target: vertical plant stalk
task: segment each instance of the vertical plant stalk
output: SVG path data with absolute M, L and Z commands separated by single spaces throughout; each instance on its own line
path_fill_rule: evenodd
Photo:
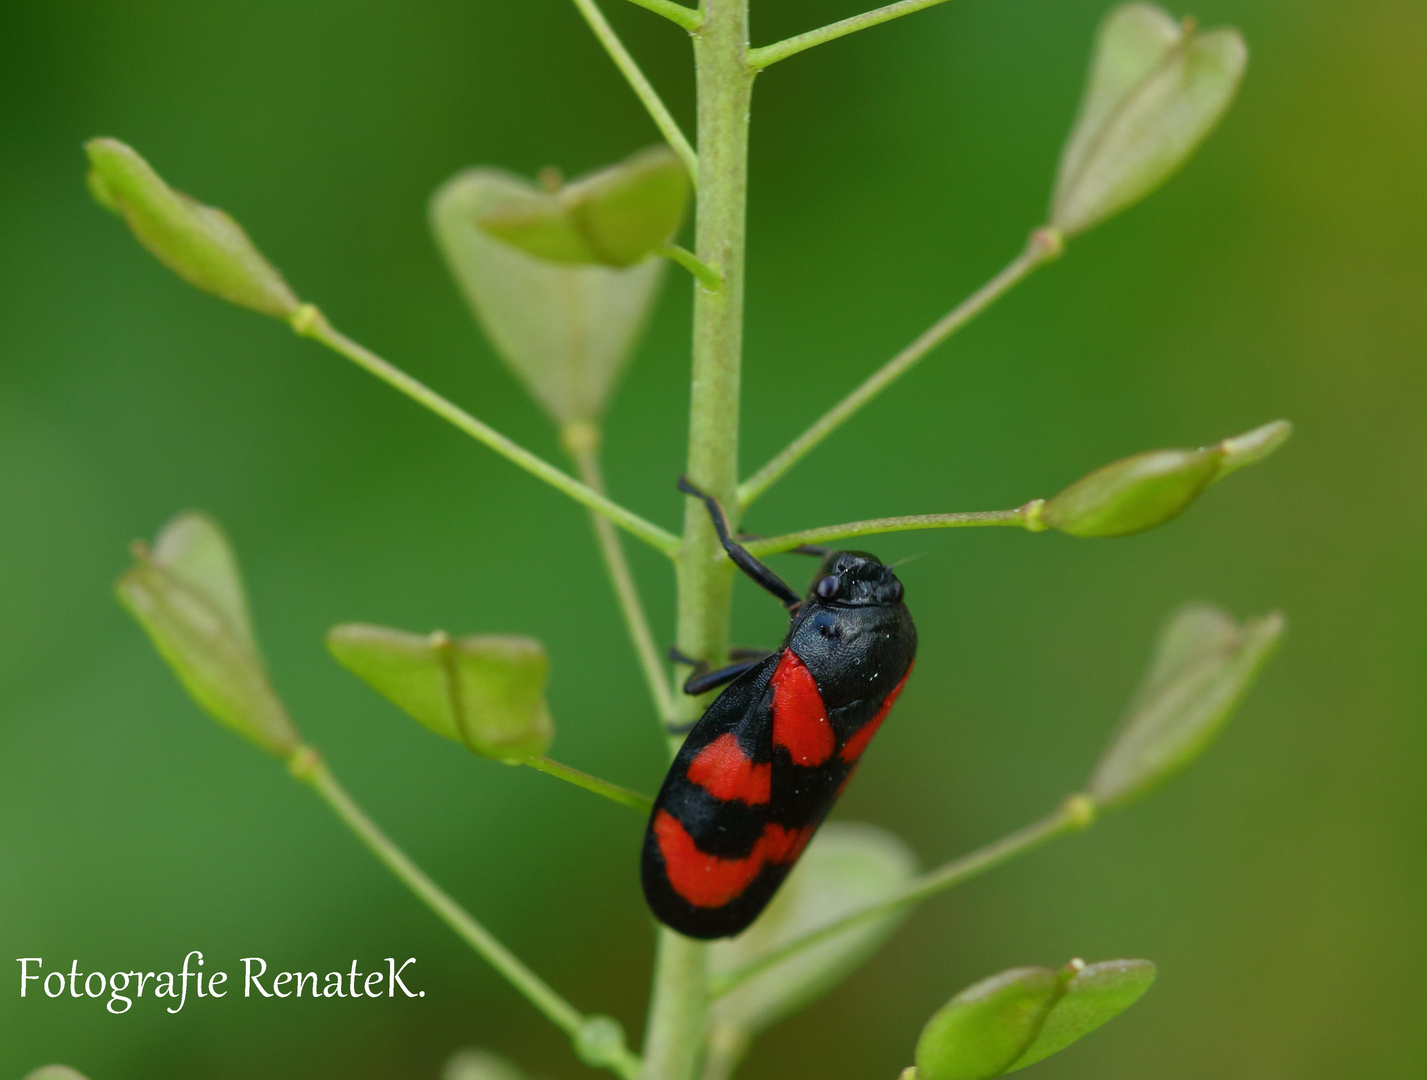
M 602 516 L 591 512 L 591 522 L 633 646 L 660 721 L 666 725 L 674 719 L 672 696 L 661 652 L 656 645 L 638 590 L 619 536 L 614 526 Z M 605 490 L 598 452 L 600 432 L 590 423 L 572 423 L 562 431 L 562 440 L 574 463 L 581 480 L 594 491 L 604 494 Z
M 695 283 L 692 371 L 687 475 L 697 486 L 721 499 L 735 523 L 740 510 L 736 503 L 749 111 L 753 76 L 747 65 L 748 0 L 705 0 L 703 23 L 694 37 L 698 110 L 697 258 L 720 274 L 724 286 L 715 293 Z M 644 1080 L 694 1080 L 702 1054 L 708 1006 L 707 945 L 661 927 L 644 1053 Z M 678 593 L 677 644 L 686 655 L 718 663 L 727 658 L 733 566 L 718 556 L 720 549 L 704 506 L 695 499 L 686 500 L 683 543 L 676 558 Z M 679 694 L 675 713 L 680 720 L 696 720 L 700 707 L 695 699 Z

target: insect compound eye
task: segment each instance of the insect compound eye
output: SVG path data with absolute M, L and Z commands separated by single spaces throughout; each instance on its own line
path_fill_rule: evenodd
M 821 599 L 827 600 L 835 598 L 841 590 L 841 578 L 836 575 L 829 575 L 819 579 L 814 588 L 815 594 Z
M 898 580 L 894 580 L 889 590 L 889 595 L 891 603 L 896 603 L 902 601 L 904 590 L 902 583 Z

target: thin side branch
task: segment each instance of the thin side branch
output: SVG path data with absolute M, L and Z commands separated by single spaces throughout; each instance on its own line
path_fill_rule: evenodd
M 719 292 L 723 287 L 723 277 L 716 269 L 701 261 L 691 252 L 681 246 L 669 244 L 661 247 L 654 253 L 671 260 L 690 272 L 708 292 Z
M 1014 510 L 917 515 L 873 519 L 839 525 L 826 526 L 778 536 L 748 540 L 743 543 L 744 549 L 759 557 L 793 550 L 801 546 L 883 533 L 947 528 L 1004 526 L 1025 528 L 1031 531 L 1042 531 L 1045 525 L 1039 523 L 1037 511 L 1044 501 L 1036 500 Z
M 739 487 L 738 496 L 740 505 L 746 508 L 823 440 L 930 352 L 1043 263 L 1058 256 L 1064 243 L 1054 230 L 1042 228 L 1035 231 L 1023 252 L 988 282 L 937 322 L 867 379 Z
M 983 848 L 913 880 L 892 896 L 862 908 L 800 937 L 744 966 L 716 978 L 711 988 L 713 996 L 722 995 L 751 978 L 826 940 L 862 923 L 887 915 L 965 882 L 1032 850 L 1057 837 L 1085 829 L 1094 822 L 1095 805 L 1086 795 L 1072 795 L 1051 815 Z
M 697 31 L 702 22 L 702 14 L 697 10 L 669 0 L 630 0 L 632 3 L 663 16 L 691 33 Z
M 305 747 L 293 756 L 293 774 L 313 788 L 384 865 L 552 1022 L 573 1039 L 577 1039 L 589 1019 L 544 982 L 419 868 L 366 814 L 336 780 L 317 753 Z M 611 1069 L 623 1078 L 635 1080 L 643 1063 L 629 1051 Z
M 767 46 L 751 49 L 748 55 L 749 63 L 753 70 L 760 71 L 781 60 L 821 44 L 882 23 L 938 5 L 946 0 L 900 0 L 884 7 L 839 21 Z
M 517 465 L 670 557 L 676 555 L 680 545 L 679 538 L 619 505 L 522 447 L 364 347 L 337 331 L 314 305 L 303 305 L 290 320 L 295 332 L 323 344 L 344 356 Z
M 660 721 L 666 724 L 673 719 L 673 704 L 662 653 L 656 645 L 647 616 L 618 534 L 607 520 L 593 513 L 591 519 L 598 543 L 631 641 Z M 605 491 L 597 453 L 598 432 L 587 425 L 579 427 L 571 424 L 562 434 L 562 440 L 570 453 L 584 482 L 602 495 Z
M 598 778 L 546 757 L 526 759 L 524 764 L 622 805 L 633 809 L 647 816 L 652 811 L 653 800 L 646 796 Z
M 598 39 L 644 105 L 665 139 L 684 164 L 691 181 L 697 185 L 698 171 L 697 154 L 663 102 L 593 0 L 572 0 Z

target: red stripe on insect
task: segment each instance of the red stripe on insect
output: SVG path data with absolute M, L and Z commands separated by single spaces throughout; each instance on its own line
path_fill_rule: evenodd
M 761 838 L 749 855 L 741 859 L 725 859 L 702 852 L 682 824 L 666 811 L 660 810 L 655 815 L 653 826 L 670 884 L 678 895 L 696 907 L 715 908 L 724 906 L 741 894 L 761 871 L 764 861 Z
M 774 745 L 787 749 L 794 764 L 805 766 L 820 766 L 833 756 L 836 739 L 815 681 L 803 663 L 791 649 L 786 649 L 771 678 Z
M 760 842 L 767 861 L 778 863 L 792 863 L 799 857 L 814 833 L 816 826 L 811 826 L 795 829 L 787 829 L 770 822 L 765 827 Z
M 896 701 L 911 673 L 911 665 L 903 677 L 888 695 L 875 715 L 844 744 L 839 756 L 846 762 L 856 762 L 868 745 Z
M 727 801 L 738 800 L 751 806 L 767 804 L 771 797 L 772 764 L 755 764 L 742 749 L 735 734 L 725 733 L 706 746 L 688 766 L 687 778 L 718 799 Z
M 727 859 L 708 854 L 700 850 L 681 822 L 666 811 L 660 810 L 654 816 L 653 827 L 670 885 L 679 896 L 696 907 L 719 908 L 733 901 L 750 885 L 767 863 L 785 864 L 795 862 L 815 831 L 815 825 L 791 830 L 769 822 L 748 855 L 739 859 Z

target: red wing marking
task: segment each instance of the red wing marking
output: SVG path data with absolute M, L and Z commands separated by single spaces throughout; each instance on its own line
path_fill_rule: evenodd
M 767 804 L 771 797 L 771 764 L 756 764 L 746 755 L 734 734 L 726 732 L 702 749 L 688 767 L 687 778 L 721 801 L 738 800 L 751 806 Z
M 741 859 L 723 859 L 700 851 L 682 824 L 666 811 L 660 810 L 655 815 L 653 827 L 665 865 L 669 882 L 676 893 L 696 907 L 715 908 L 724 906 L 741 894 L 757 876 L 765 862 L 761 837 L 749 855 Z
M 820 766 L 833 756 L 836 739 L 815 681 L 801 660 L 789 649 L 784 652 L 771 678 L 774 745 L 787 749 L 793 762 L 803 766 Z
M 765 827 L 760 842 L 767 860 L 776 863 L 791 863 L 797 860 L 815 831 L 815 826 L 807 826 L 795 829 L 787 829 L 770 822 Z
M 865 749 L 892 708 L 911 673 L 911 665 L 903 677 L 888 695 L 875 715 L 844 744 L 839 756 L 846 762 L 856 762 Z
M 707 854 L 700 850 L 681 822 L 666 811 L 660 810 L 655 815 L 653 826 L 670 884 L 678 895 L 695 907 L 720 908 L 731 902 L 749 886 L 768 862 L 782 864 L 795 862 L 815 831 L 813 826 L 789 830 L 772 823 L 766 824 L 761 835 L 748 855 L 740 859 L 727 859 Z

